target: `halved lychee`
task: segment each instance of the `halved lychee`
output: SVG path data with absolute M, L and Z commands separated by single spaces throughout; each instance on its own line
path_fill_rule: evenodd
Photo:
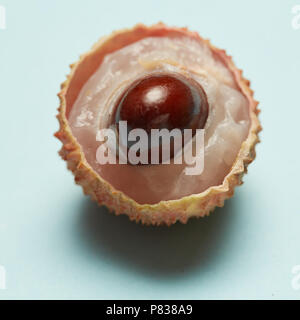
M 255 157 L 255 145 L 258 141 L 257 135 L 261 128 L 257 117 L 258 111 L 249 82 L 235 66 L 225 51 L 216 48 L 197 34 L 184 28 L 168 27 L 160 23 L 150 27 L 138 25 L 131 29 L 118 31 L 102 39 L 76 63 L 71 66 L 71 72 L 59 93 L 60 103 L 58 118 L 61 127 L 55 136 L 64 143 L 59 155 L 68 162 L 68 167 L 75 176 L 75 181 L 82 186 L 84 191 L 100 204 L 104 204 L 118 214 L 126 214 L 133 220 L 148 224 L 172 224 L 178 220 L 184 223 L 192 216 L 205 216 L 217 206 L 222 206 L 225 199 L 232 196 L 236 185 L 239 185 L 248 165 Z M 152 129 L 193 129 L 204 129 L 204 169 L 201 174 L 191 175 L 186 174 L 187 163 L 178 164 L 174 162 L 144 165 L 125 163 L 99 163 L 96 156 L 100 142 L 96 139 L 98 131 L 116 125 L 117 134 L 119 121 L 127 121 L 129 128 L 141 128 L 148 132 Z M 152 150 L 150 147 L 147 154 L 151 157 Z

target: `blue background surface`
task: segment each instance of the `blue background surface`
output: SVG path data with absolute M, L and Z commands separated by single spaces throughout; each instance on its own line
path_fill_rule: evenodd
M 292 267 L 300 264 L 299 158 L 300 84 L 300 31 L 292 28 L 292 7 L 300 1 L 168 1 L 99 0 L 71 1 L 64 0 L 42 1 L 1 0 L 0 4 L 6 7 L 7 29 L 0 31 L 1 180 L 0 235 L 0 264 L 6 268 L 6 290 L 0 290 L 0 299 L 49 298 L 117 299 L 121 298 L 162 299 L 259 299 L 300 298 L 300 291 L 292 288 Z M 159 228 L 145 227 L 129 222 L 126 217 L 116 217 L 90 201 L 74 183 L 73 177 L 57 154 L 62 144 L 52 136 L 59 126 L 55 117 L 58 104 L 57 91 L 69 70 L 68 65 L 73 62 L 100 37 L 116 29 L 131 26 L 138 22 L 151 24 L 161 20 L 170 25 L 185 26 L 198 31 L 203 37 L 210 38 L 216 46 L 226 49 L 251 82 L 262 111 L 260 117 L 264 130 L 261 134 L 262 143 L 257 147 L 257 159 L 250 167 L 243 186 L 237 189 L 235 197 L 227 202 L 223 209 L 217 209 L 210 217 L 191 221 L 186 225 Z

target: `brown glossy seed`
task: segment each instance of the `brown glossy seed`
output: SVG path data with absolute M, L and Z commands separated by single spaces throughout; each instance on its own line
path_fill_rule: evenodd
M 143 129 L 150 133 L 152 129 L 166 129 L 170 130 L 175 129 L 192 129 L 194 135 L 196 128 L 200 129 L 204 128 L 208 115 L 208 104 L 205 92 L 201 86 L 194 80 L 171 74 L 155 74 L 136 81 L 123 92 L 115 108 L 115 117 L 114 121 L 117 125 L 121 121 L 127 121 L 128 130 L 137 129 Z M 170 149 L 171 159 L 174 155 L 173 142 L 170 142 Z M 149 159 L 151 158 L 151 154 L 150 141 L 149 146 Z M 163 160 L 160 155 L 160 162 Z
M 205 93 L 200 85 L 193 80 L 173 75 L 153 75 L 137 81 L 130 86 L 123 94 L 119 100 L 116 111 L 116 122 L 123 121 L 127 121 L 127 124 L 130 129 L 140 128 L 144 129 L 148 132 L 152 129 L 161 129 L 165 128 L 171 130 L 175 128 L 183 129 L 190 128 L 203 128 L 205 124 L 208 114 L 208 107 Z

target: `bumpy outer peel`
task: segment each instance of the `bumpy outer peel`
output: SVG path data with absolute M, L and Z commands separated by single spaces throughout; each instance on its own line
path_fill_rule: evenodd
M 90 51 L 80 57 L 79 61 L 71 65 L 71 71 L 66 80 L 61 86 L 61 90 L 59 94 L 60 104 L 57 117 L 61 128 L 54 135 L 64 143 L 59 153 L 63 159 L 67 161 L 68 169 L 72 171 L 75 177 L 75 182 L 82 186 L 84 192 L 101 205 L 105 205 L 117 214 L 127 214 L 131 220 L 140 221 L 144 224 L 155 225 L 165 224 L 170 225 L 178 221 L 185 223 L 191 217 L 202 217 L 208 215 L 216 206 L 223 207 L 224 200 L 233 196 L 235 186 L 242 184 L 242 178 L 247 169 L 248 164 L 255 160 L 255 146 L 258 141 L 258 133 L 261 129 L 257 116 L 259 112 L 257 107 L 258 103 L 253 97 L 253 91 L 249 88 L 250 82 L 242 76 L 242 71 L 236 68 L 231 57 L 221 50 L 211 45 L 209 41 L 203 39 L 196 33 L 183 28 L 168 27 L 161 23 L 149 27 L 139 24 L 132 28 L 115 32 L 110 35 L 99 40 Z M 223 62 L 231 71 L 240 89 L 248 99 L 251 124 L 247 138 L 243 143 L 234 164 L 221 185 L 211 187 L 199 194 L 190 195 L 177 200 L 162 201 L 156 204 L 140 204 L 128 197 L 122 192 L 115 189 L 95 172 L 87 162 L 79 144 L 71 131 L 67 118 L 81 88 L 91 75 L 101 63 L 101 59 L 95 59 L 95 55 L 102 57 L 106 54 L 115 51 L 124 46 L 149 36 L 174 36 L 183 35 L 203 41 L 209 46 L 215 56 Z

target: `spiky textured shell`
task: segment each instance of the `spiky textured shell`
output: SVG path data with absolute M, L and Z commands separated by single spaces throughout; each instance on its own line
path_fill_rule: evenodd
M 117 214 L 127 214 L 131 220 L 149 225 L 174 224 L 177 220 L 185 224 L 190 217 L 202 217 L 207 215 L 217 206 L 223 206 L 225 199 L 232 197 L 234 193 L 234 188 L 242 183 L 242 178 L 247 169 L 248 164 L 255 159 L 255 146 L 258 141 L 258 132 L 262 129 L 257 116 L 259 112 L 257 107 L 258 103 L 253 97 L 253 91 L 249 88 L 250 82 L 242 76 L 242 71 L 235 66 L 230 56 L 226 52 L 215 47 L 207 40 L 202 39 L 196 32 L 192 32 L 185 28 L 168 27 L 161 22 L 150 27 L 140 24 L 130 29 L 113 32 L 110 36 L 100 39 L 89 52 L 81 56 L 79 61 L 71 65 L 71 72 L 61 87 L 61 91 L 58 95 L 60 99 L 60 105 L 57 116 L 60 128 L 54 135 L 64 143 L 59 153 L 67 163 L 68 169 L 72 171 L 75 177 L 75 182 L 82 186 L 84 193 L 88 195 L 100 205 L 104 205 Z M 199 194 L 190 195 L 177 200 L 162 201 L 156 204 L 140 204 L 114 188 L 93 170 L 87 162 L 79 144 L 72 134 L 67 118 L 69 111 L 75 100 L 76 96 L 71 87 L 81 88 L 90 75 L 83 72 L 83 76 L 76 79 L 75 75 L 79 68 L 89 67 L 92 62 L 91 56 L 100 51 L 104 54 L 111 52 L 128 44 L 148 36 L 162 34 L 183 34 L 205 42 L 213 52 L 231 71 L 240 89 L 248 99 L 249 103 L 251 124 L 247 138 L 243 143 L 236 159 L 230 171 L 224 179 L 222 185 L 211 187 Z

